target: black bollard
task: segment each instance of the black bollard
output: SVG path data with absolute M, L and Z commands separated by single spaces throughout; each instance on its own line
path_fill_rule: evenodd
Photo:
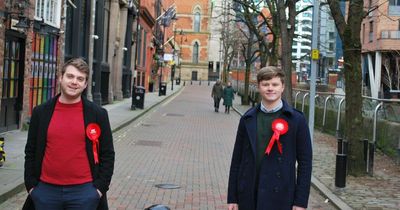
M 201 81 L 200 79 L 199 84 L 201 87 Z
M 368 154 L 368 139 L 364 139 L 362 140 L 363 142 L 363 148 L 364 162 L 367 164 Z M 368 164 L 367 166 L 366 164 L 367 171 L 368 173 Z
M 344 188 L 346 185 L 346 177 L 347 159 L 347 155 L 345 154 L 337 154 L 336 157 L 336 161 L 335 180 L 335 186 L 340 188 Z
M 337 141 L 337 154 L 344 154 L 343 151 L 343 138 L 338 138 Z
M 185 86 L 185 80 L 183 83 L 183 86 Z
M 346 184 L 347 164 L 347 141 L 343 140 L 343 138 L 339 138 L 337 139 L 338 143 L 338 146 L 336 158 L 335 178 L 335 186 L 337 187 L 344 188 Z
M 373 176 L 374 158 L 375 148 L 376 147 L 374 142 L 370 142 L 369 145 L 369 155 L 368 162 L 369 164 L 367 166 L 369 170 L 368 169 L 368 174 L 371 176 Z
M 208 86 L 210 86 L 210 81 L 208 79 Z
M 193 82 L 192 79 L 190 83 L 192 86 Z

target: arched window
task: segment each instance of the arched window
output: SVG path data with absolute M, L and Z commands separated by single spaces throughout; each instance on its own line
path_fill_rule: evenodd
M 196 11 L 198 12 L 195 12 L 194 17 L 194 32 L 200 32 L 200 18 L 201 20 L 200 16 L 200 12 Z
M 199 61 L 199 46 L 198 42 L 195 42 L 194 46 L 193 47 L 193 63 L 197 64 Z

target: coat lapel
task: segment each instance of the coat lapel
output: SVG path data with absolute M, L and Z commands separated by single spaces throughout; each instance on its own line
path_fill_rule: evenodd
M 254 157 L 256 156 L 256 152 L 257 136 L 257 110 L 258 110 L 260 105 L 258 105 L 245 114 L 245 125 L 249 138 Z

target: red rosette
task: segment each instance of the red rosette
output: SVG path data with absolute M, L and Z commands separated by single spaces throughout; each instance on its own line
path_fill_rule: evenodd
M 272 123 L 272 128 L 273 132 L 274 132 L 266 149 L 265 154 L 269 155 L 276 140 L 277 143 L 279 153 L 282 154 L 282 144 L 281 144 L 279 139 L 280 135 L 287 133 L 288 129 L 288 124 L 284 119 L 278 118 L 279 119 L 275 119 Z
M 99 125 L 95 123 L 89 123 L 86 129 L 86 134 L 91 141 L 92 141 L 94 158 L 95 164 L 99 163 L 98 151 L 99 143 L 99 138 L 101 134 L 101 130 Z

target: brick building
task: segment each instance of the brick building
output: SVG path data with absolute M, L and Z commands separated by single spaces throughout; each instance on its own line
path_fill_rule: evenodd
M 400 57 L 399 53 L 400 47 L 400 24 L 399 20 L 400 12 L 400 1 L 390 1 L 380 0 L 378 1 L 364 1 L 365 6 L 370 10 L 369 15 L 364 18 L 361 27 L 362 61 L 363 61 L 363 77 L 366 91 L 369 92 L 372 97 L 378 98 L 386 98 L 397 97 L 400 92 Z
M 180 69 L 178 69 L 182 80 L 208 80 L 208 60 L 210 33 L 210 24 L 211 1 L 205 0 L 198 0 L 194 1 L 176 1 L 177 11 L 177 19 L 174 30 L 177 31 L 175 39 L 176 43 L 180 46 Z M 183 43 L 180 43 L 181 39 Z

